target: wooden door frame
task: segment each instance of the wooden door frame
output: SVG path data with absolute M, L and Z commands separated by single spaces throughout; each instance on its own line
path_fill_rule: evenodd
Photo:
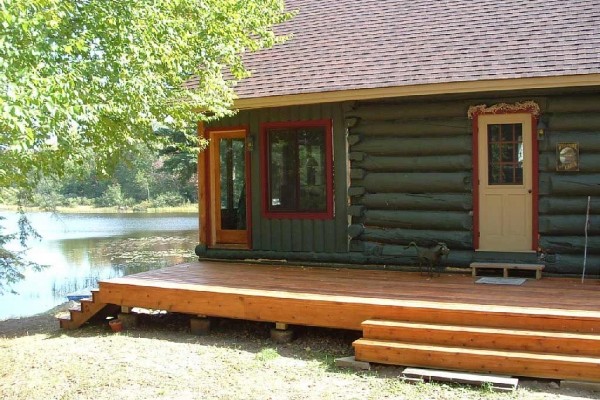
M 250 249 L 252 245 L 252 214 L 251 199 L 252 195 L 251 174 L 251 160 L 250 153 L 246 148 L 245 155 L 246 168 L 245 172 L 246 186 L 246 219 L 247 245 L 231 244 L 217 244 L 212 227 L 213 223 L 210 210 L 212 193 L 211 190 L 211 164 L 210 149 L 206 148 L 198 153 L 198 168 L 197 173 L 198 177 L 199 227 L 199 243 L 208 247 L 227 248 L 237 248 Z M 249 137 L 249 130 L 247 126 L 241 126 L 222 128 L 214 128 L 206 129 L 203 122 L 198 122 L 198 138 L 209 140 L 211 132 L 228 132 L 243 131 L 246 139 Z
M 537 136 L 537 125 L 539 120 L 539 116 L 526 110 L 514 110 L 496 114 L 530 114 L 531 118 L 531 156 L 532 202 L 531 210 L 532 214 L 532 237 L 531 250 L 537 251 L 539 244 L 539 229 L 538 224 L 539 218 L 538 214 L 539 182 L 539 148 Z M 479 250 L 480 234 L 480 207 L 479 190 L 480 182 L 479 159 L 479 117 L 490 113 L 477 113 L 473 115 L 472 124 L 472 132 L 473 130 L 472 143 L 473 177 L 473 244 L 474 250 Z

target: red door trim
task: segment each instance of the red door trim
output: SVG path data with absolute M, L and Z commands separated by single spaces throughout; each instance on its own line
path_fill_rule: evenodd
M 539 250 L 539 207 L 538 203 L 539 199 L 539 145 L 537 131 L 538 118 L 532 114 L 531 118 L 532 132 L 532 210 L 532 250 L 537 251 Z
M 472 151 L 473 169 L 473 187 L 472 191 L 473 195 L 473 245 L 475 250 L 479 248 L 479 240 L 480 236 L 479 225 L 479 211 L 480 207 L 479 200 L 479 149 L 479 139 L 478 120 L 479 116 L 477 113 L 472 120 L 472 125 L 473 135 L 472 139 L 473 147 Z

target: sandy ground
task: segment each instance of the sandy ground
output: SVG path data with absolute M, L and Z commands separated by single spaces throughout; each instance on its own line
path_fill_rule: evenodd
M 485 389 L 458 385 L 404 383 L 398 378 L 403 368 L 377 365 L 370 371 L 355 371 L 336 368 L 334 358 L 353 355 L 351 344 L 358 336 L 358 332 L 299 327 L 294 342 L 287 344 L 276 344 L 269 339 L 270 324 L 228 320 L 214 320 L 212 332 L 204 337 L 188 333 L 188 316 L 173 314 L 142 315 L 139 326 L 119 333 L 112 333 L 105 322 L 73 331 L 61 331 L 54 316 L 67 308 L 68 304 L 37 316 L 0 321 L 0 397 L 4 399 L 175 399 L 457 399 L 600 399 L 600 392 L 559 388 L 556 382 L 522 380 L 519 389 L 510 393 L 495 393 Z

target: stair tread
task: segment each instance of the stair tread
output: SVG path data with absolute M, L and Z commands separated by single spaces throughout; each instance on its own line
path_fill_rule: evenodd
M 538 336 L 547 336 L 558 339 L 583 339 L 596 341 L 600 342 L 600 334 L 590 333 L 565 332 L 555 331 L 532 330 L 509 328 L 458 325 L 444 324 L 436 324 L 416 322 L 411 322 L 373 319 L 362 322 L 363 330 L 365 326 L 378 327 L 404 328 L 404 327 L 420 329 L 432 329 L 453 332 L 502 334 L 507 335 Z
M 538 269 L 543 270 L 545 266 L 544 264 L 526 263 L 515 263 L 493 262 L 474 262 L 470 264 L 471 267 L 480 268 L 506 268 L 515 269 L 536 270 Z
M 353 346 L 391 347 L 397 349 L 411 349 L 425 351 L 441 352 L 459 354 L 475 354 L 481 356 L 491 356 L 509 358 L 519 358 L 534 359 L 544 361 L 560 361 L 584 363 L 594 364 L 596 365 L 600 364 L 600 357 L 594 357 L 586 356 L 528 352 L 508 350 L 499 350 L 471 348 L 446 346 L 383 340 L 361 338 L 353 342 Z

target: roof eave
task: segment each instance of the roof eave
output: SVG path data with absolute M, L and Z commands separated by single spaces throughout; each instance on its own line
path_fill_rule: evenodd
M 545 77 L 520 78 L 456 82 L 400 86 L 380 88 L 343 90 L 286 95 L 236 99 L 233 106 L 237 109 L 254 109 L 274 107 L 325 103 L 398 97 L 469 93 L 518 90 L 523 89 L 544 89 L 593 86 L 600 86 L 600 74 L 582 74 L 580 75 L 569 75 Z

